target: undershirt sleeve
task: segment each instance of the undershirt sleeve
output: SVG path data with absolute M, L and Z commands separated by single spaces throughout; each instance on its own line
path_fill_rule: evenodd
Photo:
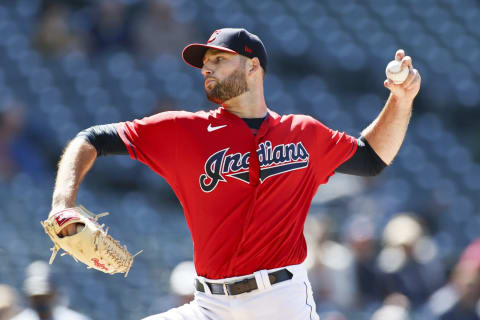
M 116 128 L 118 124 L 114 123 L 114 124 L 97 125 L 86 129 L 78 133 L 76 137 L 80 137 L 84 139 L 94 146 L 97 152 L 97 156 L 112 155 L 128 155 L 128 151 L 124 143 L 118 133 Z
M 368 143 L 364 137 L 357 138 L 357 149 L 353 156 L 348 160 L 338 167 L 335 172 L 353 175 L 362 176 L 374 176 L 379 174 L 382 170 L 388 166 L 378 155 Z

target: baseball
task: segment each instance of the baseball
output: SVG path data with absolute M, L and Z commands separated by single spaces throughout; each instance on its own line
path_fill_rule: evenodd
M 390 62 L 389 62 L 386 68 L 386 74 L 387 78 L 391 80 L 396 84 L 400 84 L 404 82 L 408 76 L 409 72 L 409 68 L 405 66 L 403 68 L 401 61 L 394 60 Z

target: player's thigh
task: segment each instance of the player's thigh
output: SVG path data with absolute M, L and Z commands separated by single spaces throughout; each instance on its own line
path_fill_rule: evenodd
M 202 313 L 196 301 L 193 301 L 180 307 L 171 309 L 166 312 L 159 314 L 153 315 L 141 320 L 209 320 Z
M 314 301 L 311 287 L 308 281 L 297 281 L 292 283 L 283 285 L 259 295 L 257 299 L 253 299 L 249 303 L 249 310 L 252 312 L 247 312 L 245 319 L 255 317 L 255 319 L 264 320 L 274 319 L 279 320 L 318 320 L 318 315 L 316 312 L 316 306 Z

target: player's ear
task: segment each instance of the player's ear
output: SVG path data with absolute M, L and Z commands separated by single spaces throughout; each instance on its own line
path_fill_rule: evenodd
M 258 58 L 257 57 L 253 57 L 255 58 L 248 59 L 247 63 L 248 69 L 248 74 L 251 75 L 255 73 L 256 72 L 260 71 L 260 63 Z

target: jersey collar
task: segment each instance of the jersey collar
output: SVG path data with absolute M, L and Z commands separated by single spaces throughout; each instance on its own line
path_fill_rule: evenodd
M 267 109 L 267 117 L 263 122 L 258 131 L 255 138 L 259 139 L 267 133 L 272 126 L 273 125 L 279 121 L 280 116 L 275 112 L 269 109 Z M 243 125 L 247 126 L 246 124 L 241 118 L 225 109 L 222 105 L 221 108 L 220 106 L 216 111 L 216 113 L 220 116 L 218 117 L 223 117 L 227 118 L 232 121 L 239 122 Z

